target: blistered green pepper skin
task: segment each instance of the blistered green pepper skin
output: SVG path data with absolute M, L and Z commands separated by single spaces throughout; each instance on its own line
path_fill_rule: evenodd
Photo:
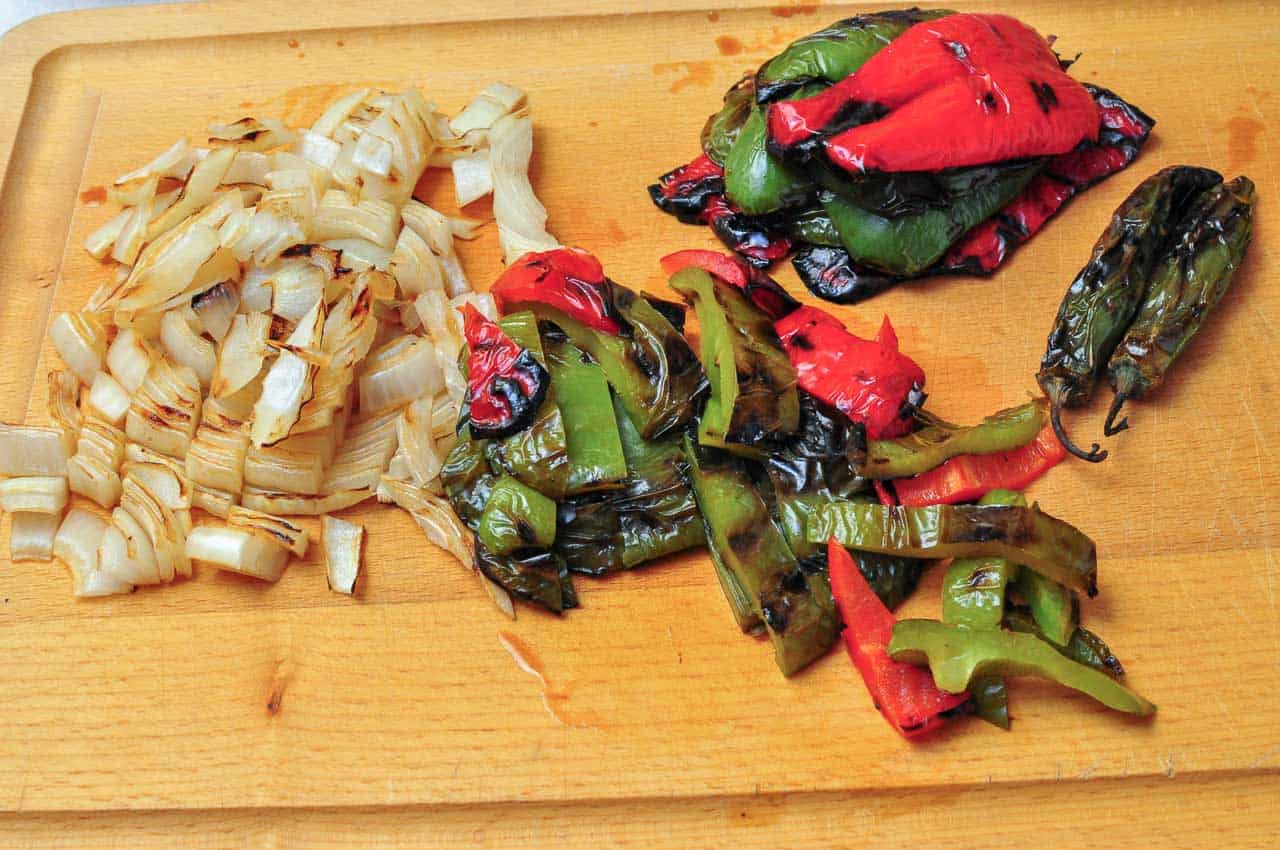
M 814 185 L 811 179 L 802 172 L 782 162 L 767 151 L 765 117 L 760 107 L 753 107 L 723 162 L 726 196 L 749 215 L 764 215 L 801 202 L 813 192 Z
M 672 276 L 670 285 L 693 305 L 699 320 L 702 362 L 710 383 L 710 394 L 699 423 L 699 443 L 729 450 L 763 454 L 762 443 L 778 441 L 797 432 L 800 421 L 795 369 L 780 343 L 770 318 L 752 304 L 742 292 L 730 284 L 714 280 L 705 270 L 688 268 Z
M 714 552 L 722 585 L 738 620 L 744 630 L 762 622 L 774 645 L 776 662 L 784 675 L 790 676 L 826 652 L 838 636 L 839 624 L 824 576 L 808 575 L 797 562 L 742 464 L 729 454 L 697 445 L 686 436 L 685 448 L 690 464 L 689 477 L 706 525 L 708 543 Z M 751 600 L 751 615 L 744 610 L 742 600 Z
M 893 218 L 886 217 L 859 206 L 830 190 L 819 193 L 819 200 L 841 236 L 842 245 L 857 264 L 896 275 L 915 275 L 933 265 L 960 236 L 992 215 L 1016 196 L 1043 165 L 1037 162 L 1021 168 L 1009 170 L 990 182 L 954 199 L 948 206 Z
M 942 621 L 974 628 L 999 628 L 1003 618 L 1006 587 L 1019 573 L 1018 565 L 998 555 L 972 558 L 956 558 L 948 569 L 943 581 L 942 602 Z M 985 495 L 978 504 L 1026 507 L 1027 502 L 1020 494 L 1004 490 L 995 490 Z
M 808 519 L 807 538 L 812 542 L 821 542 L 833 536 L 846 548 L 923 558 L 959 557 L 997 555 L 1028 566 L 1052 578 L 1091 595 L 1096 594 L 1096 548 L 1092 540 L 1069 524 L 1041 512 L 1038 507 L 964 506 L 895 507 L 847 503 L 835 503 L 817 507 Z
M 901 620 L 896 625 L 887 651 L 896 660 L 929 666 L 938 687 L 954 694 L 967 689 L 975 677 L 1000 676 L 1028 676 L 1048 679 L 1090 696 L 1112 709 L 1127 713 L 1146 716 L 1156 713 L 1155 705 L 1103 673 L 1067 658 L 1046 642 L 1030 634 L 1000 630 L 976 630 L 929 620 Z
M 729 153 L 748 118 L 752 114 L 755 103 L 754 94 L 754 79 L 748 75 L 734 85 L 724 96 L 722 109 L 709 117 L 702 130 L 701 137 L 703 152 L 717 164 L 723 166 Z
M 910 9 L 863 15 L 844 20 L 795 41 L 763 65 L 757 74 L 755 88 L 758 102 L 762 104 L 794 94 L 799 88 L 816 82 L 835 83 L 852 74 L 873 55 L 908 28 L 917 23 L 951 14 L 949 10 L 930 10 Z
M 542 338 L 548 366 L 564 425 L 569 461 L 566 495 L 619 488 L 628 473 L 615 418 L 609 386 L 600 368 L 564 337 L 551 333 Z
M 1121 663 L 1108 646 L 1100 637 L 1082 626 L 1076 626 L 1065 645 L 1054 645 L 1057 650 L 1070 659 L 1115 677 L 1124 676 L 1124 670 Z M 1031 634 L 1047 640 L 1046 636 L 1027 609 L 1006 606 L 1004 625 L 1011 630 Z
M 1062 407 L 1080 406 L 1088 401 L 1111 356 L 1132 321 L 1147 289 L 1147 282 L 1158 252 L 1190 200 L 1222 180 L 1220 175 L 1208 169 L 1179 166 L 1165 169 L 1142 182 L 1116 210 L 1106 230 L 1094 245 L 1091 257 L 1068 288 L 1051 329 L 1037 379 L 1053 406 L 1052 418 L 1059 437 L 1071 452 L 1086 460 L 1099 461 L 1106 457 L 1096 444 L 1087 453 L 1074 446 L 1063 431 L 1058 413 Z
M 486 454 L 486 441 L 473 439 L 468 428 L 464 426 L 458 435 L 458 439 L 446 457 L 441 469 L 441 478 L 446 493 L 456 514 L 462 522 L 474 530 L 478 525 L 485 504 L 497 476 L 492 473 Z
M 1116 395 L 1107 423 L 1108 435 L 1124 429 L 1124 423 L 1113 422 L 1126 398 L 1140 398 L 1163 381 L 1164 375 L 1220 301 L 1244 257 L 1251 239 L 1254 185 L 1247 177 L 1240 177 L 1204 192 L 1176 228 L 1172 248 L 1157 260 L 1142 303 L 1107 364 L 1107 375 Z
M 866 462 L 858 471 L 867 478 L 886 479 L 908 477 L 935 468 L 950 458 L 963 454 L 982 454 L 1009 451 L 1033 441 L 1048 420 L 1048 404 L 1040 400 L 1000 411 L 972 426 L 956 426 L 920 412 L 916 415 L 928 424 L 905 436 L 890 440 L 868 441 Z
M 556 530 L 556 507 L 555 502 L 512 477 L 504 475 L 493 486 L 482 513 L 477 533 L 487 549 L 495 554 L 505 555 L 522 548 L 548 548 L 554 543 Z

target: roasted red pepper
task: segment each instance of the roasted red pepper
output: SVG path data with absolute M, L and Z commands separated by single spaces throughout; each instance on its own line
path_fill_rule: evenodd
M 714 195 L 709 197 L 701 220 L 708 224 L 723 243 L 758 267 L 766 268 L 785 257 L 792 249 L 791 239 L 777 226 L 770 216 L 749 216 L 721 195 Z
M 649 186 L 648 190 L 652 200 L 659 209 L 672 214 L 684 223 L 703 223 L 708 202 L 713 196 L 722 197 L 725 191 L 723 168 L 704 154 L 688 163 L 660 176 L 657 183 Z
M 973 501 L 995 489 L 1021 490 L 1065 458 L 1067 452 L 1050 427 L 1046 426 L 1031 443 L 1011 451 L 988 454 L 961 455 L 917 476 L 892 481 L 889 486 L 878 486 L 876 490 L 883 504 L 913 507 Z
M 549 251 L 525 254 L 505 270 L 491 288 L 499 310 L 505 314 L 511 306 L 535 302 L 545 304 L 591 328 L 612 335 L 618 335 L 620 326 L 604 293 L 605 275 L 599 261 L 588 252 L 574 248 L 560 248 Z
M 832 594 L 845 626 L 843 636 L 849 656 L 860 673 L 877 708 L 891 725 L 906 738 L 916 738 L 934 731 L 945 722 L 945 714 L 962 706 L 968 699 L 968 693 L 953 694 L 938 689 L 928 668 L 895 661 L 886 652 L 897 620 L 871 588 L 847 550 L 833 538 L 828 543 L 828 567 Z
M 848 171 L 924 171 L 984 164 L 1014 159 L 1066 153 L 1082 142 L 1097 139 L 1100 124 L 1098 108 L 1084 87 L 1067 74 L 1046 41 L 1032 29 L 1008 15 L 958 14 L 914 25 L 871 58 L 852 75 L 811 98 L 770 104 L 768 126 L 770 151 L 785 156 L 854 117 L 866 119 L 886 110 L 887 116 L 828 135 L 822 142 L 822 150 L 832 163 Z
M 518 432 L 531 424 L 546 393 L 550 382 L 549 374 L 527 349 L 521 348 L 494 322 L 483 316 L 470 303 L 463 306 L 465 334 L 468 346 L 467 368 L 468 372 L 467 404 L 470 429 L 473 436 L 489 438 L 503 437 Z
M 837 318 L 817 308 L 803 305 L 775 323 L 779 337 L 795 368 L 800 388 L 841 411 L 854 422 L 865 424 L 868 439 L 897 437 L 910 430 L 913 412 L 924 402 L 925 373 L 913 360 L 899 352 L 896 335 L 887 316 L 875 340 L 866 340 L 849 333 Z
M 699 268 L 746 293 L 754 305 L 775 321 L 788 314 L 801 305 L 768 275 L 739 257 L 708 250 L 689 249 L 672 253 L 661 258 L 660 265 L 669 277 L 686 268 Z

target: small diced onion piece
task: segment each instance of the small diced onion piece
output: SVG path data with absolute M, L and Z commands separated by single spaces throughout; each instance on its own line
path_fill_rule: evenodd
M 0 423 L 0 476 L 65 476 L 68 456 L 67 446 L 60 429 L 18 426 Z
M 225 519 L 228 515 L 230 508 L 238 502 L 238 495 L 224 491 L 208 488 L 197 484 L 192 487 L 191 499 L 192 507 L 201 509 L 212 515 Z
M 99 596 L 130 592 L 133 586 L 99 570 L 98 550 L 108 527 L 107 523 L 95 514 L 80 508 L 74 508 L 66 515 L 54 539 L 53 555 L 65 563 L 72 572 L 76 596 Z
M 20 561 L 49 561 L 53 556 L 54 539 L 62 521 L 62 515 L 25 512 L 20 512 L 12 514 L 12 524 L 10 536 L 10 560 L 15 562 Z
M 217 356 L 214 343 L 195 333 L 180 310 L 172 310 L 164 314 L 161 323 L 161 342 L 170 359 L 179 364 L 188 367 L 194 371 L 202 387 L 209 387 L 217 366 Z
M 267 340 L 271 324 L 271 317 L 264 312 L 236 315 L 221 347 L 218 362 L 211 385 L 211 396 L 218 398 L 224 398 L 232 395 L 252 382 L 262 369 L 267 353 Z
M 154 547 L 143 528 L 133 516 L 122 507 L 116 507 L 112 514 L 111 522 L 125 537 L 128 547 L 129 557 L 146 568 L 148 579 L 145 583 L 150 584 L 160 583 L 162 578 Z
M 329 588 L 337 592 L 352 595 L 362 567 L 361 549 L 364 536 L 364 527 L 326 514 L 321 518 L 322 526 L 322 540 L 327 572 Z
M 0 482 L 0 510 L 11 513 L 22 512 L 53 514 L 60 514 L 66 506 L 69 496 L 68 482 L 66 476 L 26 476 L 6 479 Z
M 126 224 L 134 213 L 132 209 L 123 209 L 90 234 L 83 243 L 87 252 L 96 259 L 101 260 L 110 252 L 115 241 L 120 235 Z
M 107 347 L 105 330 L 95 317 L 87 313 L 64 312 L 56 315 L 49 326 L 49 336 L 59 356 L 83 383 L 90 384 L 97 372 L 101 370 Z
M 191 301 L 191 307 L 199 318 L 204 328 L 216 341 L 221 342 L 227 334 L 240 304 L 240 298 L 234 286 L 222 282 L 194 296 Z
M 270 445 L 285 438 L 298 419 L 301 405 L 312 393 L 314 377 L 318 367 L 295 352 L 314 347 L 319 344 L 325 318 L 324 303 L 321 299 L 311 309 L 286 340 L 286 344 L 264 378 L 262 392 L 254 408 L 251 426 L 251 438 L 255 446 Z
M 128 585 L 159 584 L 159 576 L 153 565 L 149 565 L 135 559 L 131 556 L 129 541 L 118 527 L 113 524 L 108 524 L 98 549 L 98 570 L 110 578 Z
M 285 519 L 241 506 L 234 506 L 229 509 L 227 520 L 230 526 L 248 530 L 284 547 L 299 557 L 305 556 L 309 543 L 309 531 Z
M 493 185 L 488 150 L 483 150 L 454 160 L 451 165 L 455 188 L 456 202 L 459 208 L 463 207 L 493 192 Z
M 94 378 L 88 397 L 89 406 L 104 419 L 114 425 L 118 425 L 124 418 L 130 405 L 130 394 L 118 381 L 105 371 L 101 371 Z
M 373 414 L 400 407 L 421 397 L 434 395 L 443 385 L 443 377 L 431 341 L 417 337 L 409 344 L 396 350 L 392 356 L 383 356 L 388 350 L 387 346 L 369 355 L 366 361 L 366 371 L 359 379 L 360 405 L 361 411 L 366 414 Z
M 121 479 L 118 473 L 101 459 L 77 454 L 69 460 L 67 466 L 68 476 L 67 481 L 71 492 L 84 496 L 104 508 L 109 509 L 118 503 L 121 493 Z
M 287 563 L 289 555 L 289 549 L 245 529 L 202 525 L 192 529 L 185 542 L 185 554 L 190 560 L 203 562 L 219 568 L 275 583 L 280 578 Z
M 106 355 L 107 364 L 113 376 L 131 394 L 136 392 L 142 384 L 150 368 L 153 354 L 145 340 L 131 328 L 124 328 L 118 333 Z

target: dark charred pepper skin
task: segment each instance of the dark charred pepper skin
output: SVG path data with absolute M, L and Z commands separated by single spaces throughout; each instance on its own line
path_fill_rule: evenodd
M 511 340 L 498 324 L 489 320 L 468 304 L 463 309 L 468 350 L 468 386 L 466 399 L 472 432 L 481 437 L 505 437 L 527 428 L 534 420 L 550 385 L 550 376 L 529 350 L 521 347 Z
M 1221 182 L 1221 176 L 1208 169 L 1179 166 L 1166 169 L 1142 182 L 1118 208 L 1109 225 L 1095 245 L 1089 262 L 1081 269 L 1065 295 L 1048 337 L 1047 348 L 1036 378 L 1052 403 L 1051 419 L 1061 441 L 1074 455 L 1097 463 L 1107 456 L 1096 443 L 1087 453 L 1071 443 L 1061 425 L 1060 409 L 1080 405 L 1088 400 L 1111 355 L 1130 324 L 1144 296 L 1152 266 L 1173 225 L 1185 211 L 1187 204 L 1209 187 Z

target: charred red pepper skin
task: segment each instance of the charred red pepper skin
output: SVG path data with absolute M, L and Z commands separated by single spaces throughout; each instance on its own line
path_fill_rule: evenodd
M 573 248 L 559 248 L 550 251 L 524 254 L 503 272 L 491 289 L 499 310 L 505 314 L 511 305 L 538 302 L 555 308 L 590 328 L 617 336 L 620 326 L 604 293 L 605 277 L 603 269 L 598 260 L 588 252 Z
M 663 270 L 669 277 L 686 268 L 699 268 L 744 292 L 755 306 L 775 321 L 789 314 L 801 305 L 768 275 L 739 257 L 708 250 L 691 249 L 672 253 L 661 258 L 660 263 Z
M 872 171 L 926 171 L 1066 153 L 1081 142 L 1096 140 L 1099 128 L 1098 108 L 1082 85 L 1066 74 L 1047 42 L 1037 32 L 1013 18 L 1002 15 L 956 14 L 913 26 L 872 57 L 857 72 L 812 98 L 769 105 L 768 122 L 771 152 L 785 157 L 803 149 L 805 143 L 855 117 L 865 119 L 885 110 L 888 116 L 856 125 L 824 138 L 820 150 L 831 163 L 853 173 Z
M 467 367 L 468 373 L 467 406 L 471 430 L 478 437 L 504 437 L 522 430 L 532 422 L 547 391 L 550 381 L 549 374 L 529 351 L 516 344 L 499 326 L 482 315 L 469 303 L 463 306 L 465 336 L 468 347 Z
M 962 706 L 968 699 L 968 693 L 951 694 L 938 689 L 928 669 L 894 661 L 888 655 L 887 648 L 897 620 L 871 588 L 849 553 L 833 538 L 828 545 L 828 567 L 832 594 L 845 626 L 843 634 L 848 654 L 861 675 L 876 706 L 891 726 L 908 739 L 921 737 L 938 729 L 945 721 L 944 715 Z
M 688 163 L 662 175 L 657 182 L 648 187 L 649 194 L 655 205 L 664 211 L 672 214 L 685 223 L 704 223 L 704 213 L 711 197 L 724 195 L 724 174 L 721 166 L 703 154 Z
M 915 507 L 973 501 L 996 489 L 1021 490 L 1065 458 L 1067 453 L 1050 426 L 1046 426 L 1031 443 L 1011 451 L 984 455 L 964 455 L 950 459 L 936 468 L 911 478 L 897 479 L 888 486 L 876 487 L 882 504 Z
M 876 340 L 866 340 L 849 333 L 837 318 L 815 307 L 802 306 L 774 324 L 781 341 L 796 369 L 799 387 L 839 410 L 855 422 L 865 424 L 868 439 L 879 439 L 903 435 L 910 429 L 913 410 L 924 402 L 925 373 L 913 360 L 899 352 L 896 335 L 886 316 Z

